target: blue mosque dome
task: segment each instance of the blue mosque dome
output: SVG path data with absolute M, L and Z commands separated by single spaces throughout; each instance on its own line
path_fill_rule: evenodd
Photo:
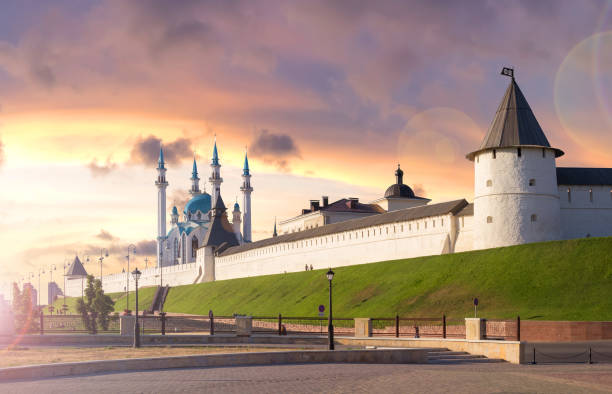
M 184 211 L 185 215 L 189 212 L 195 213 L 199 210 L 204 214 L 208 213 L 211 209 L 211 196 L 206 193 L 202 193 L 192 198 L 186 205 Z

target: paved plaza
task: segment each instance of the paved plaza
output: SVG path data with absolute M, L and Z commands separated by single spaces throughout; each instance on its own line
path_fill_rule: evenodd
M 536 365 L 514 365 L 506 363 L 466 363 L 453 365 L 434 365 L 330 364 L 263 366 L 168 370 L 106 374 L 0 383 L 0 393 L 131 393 L 140 392 L 163 393 L 186 392 L 228 393 L 300 393 L 323 392 L 348 393 L 422 393 L 426 392 L 465 393 L 612 393 L 612 364 Z

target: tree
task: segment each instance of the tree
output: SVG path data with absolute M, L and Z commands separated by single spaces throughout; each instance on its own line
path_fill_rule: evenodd
M 31 288 L 25 285 L 23 291 L 20 291 L 18 284 L 13 282 L 13 310 L 16 330 L 23 333 L 36 331 L 38 328 L 38 316 L 35 305 L 32 302 Z
M 114 309 L 114 302 L 109 296 L 104 294 L 100 279 L 96 279 L 91 275 L 87 275 L 87 287 L 85 290 L 85 299 L 77 299 L 77 311 L 81 316 L 84 324 L 89 333 L 96 334 L 99 326 L 105 331 L 108 330 L 110 320 L 109 315 Z

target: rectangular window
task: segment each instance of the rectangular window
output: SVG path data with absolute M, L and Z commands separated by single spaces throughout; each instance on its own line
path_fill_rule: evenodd
M 589 189 L 589 196 L 590 202 L 593 202 L 593 190 L 591 189 Z
M 488 216 L 487 219 L 487 223 L 491 223 L 493 222 L 493 218 L 490 216 Z
M 542 157 L 545 158 L 546 156 L 546 149 L 544 148 L 542 148 Z
M 492 151 L 493 155 L 493 159 L 496 159 L 496 150 L 494 150 Z
M 518 148 L 517 149 L 518 157 L 521 157 L 522 153 L 522 151 L 520 147 Z
M 567 190 L 567 196 L 568 202 L 572 203 L 571 202 L 571 190 L 569 187 Z
M 441 225 L 443 228 L 444 224 L 444 219 L 441 219 Z
M 535 186 L 536 184 L 536 183 L 535 179 L 530 179 L 529 182 L 529 186 Z

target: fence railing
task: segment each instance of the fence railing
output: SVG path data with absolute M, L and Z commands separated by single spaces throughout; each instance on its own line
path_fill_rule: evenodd
M 508 340 L 515 340 L 520 341 L 520 316 L 515 319 L 486 319 L 485 335 L 485 339 Z
M 447 338 L 465 338 L 465 327 L 462 321 L 449 320 L 445 315 L 438 317 L 402 317 L 397 315 L 394 317 L 380 317 L 371 319 L 372 327 L 372 336 L 382 336 L 411 337 L 418 338 L 422 337 Z

